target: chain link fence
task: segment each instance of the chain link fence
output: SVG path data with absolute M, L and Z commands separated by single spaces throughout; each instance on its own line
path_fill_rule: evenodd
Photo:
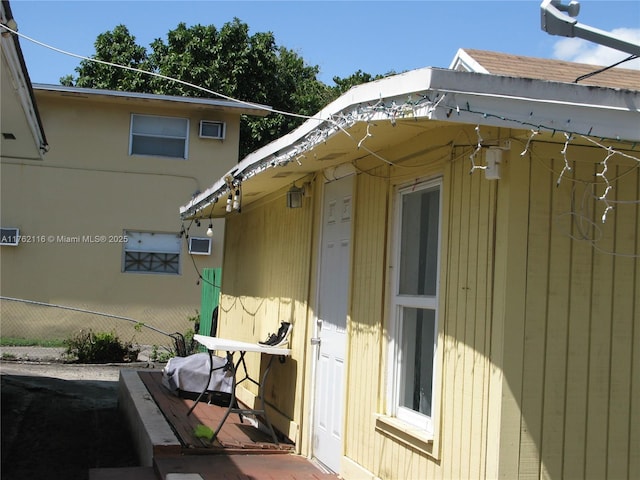
M 180 350 L 184 345 L 184 336 L 188 337 L 198 328 L 194 310 L 188 313 L 179 308 L 174 312 L 167 312 L 166 308 L 162 309 L 162 316 L 150 309 L 145 309 L 138 318 L 93 309 L 88 306 L 78 306 L 60 305 L 29 300 L 0 296 L 0 335 L 3 345 L 62 345 L 63 341 L 83 331 L 115 333 L 120 340 L 144 347 L 155 347 L 160 351 L 182 354 Z M 153 323 L 159 318 L 163 319 L 162 329 Z

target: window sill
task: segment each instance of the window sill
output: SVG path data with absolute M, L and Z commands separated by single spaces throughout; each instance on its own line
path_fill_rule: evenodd
M 412 426 L 402 421 L 395 418 L 383 415 L 377 415 L 376 418 L 375 430 L 378 432 L 390 437 L 403 444 L 411 448 L 427 455 L 433 458 L 437 459 L 434 450 L 434 444 L 433 435 L 421 429 Z

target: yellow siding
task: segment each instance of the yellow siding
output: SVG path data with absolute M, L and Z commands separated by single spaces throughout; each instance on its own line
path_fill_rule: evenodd
M 386 207 L 388 196 L 388 182 L 384 177 L 388 169 L 382 168 L 377 170 L 371 175 L 359 175 L 355 191 L 357 200 L 354 205 L 354 232 L 352 287 L 352 304 L 350 320 L 348 324 L 349 342 L 349 360 L 348 365 L 346 419 L 348 424 L 345 430 L 345 449 L 347 456 L 364 465 L 375 463 L 377 454 L 376 437 L 371 434 L 375 425 L 374 413 L 378 411 L 382 362 L 380 360 L 383 348 L 381 340 L 382 319 L 384 315 L 384 276 L 380 268 L 385 259 L 386 239 Z
M 224 261 L 220 310 L 219 336 L 256 343 L 278 330 L 281 321 L 290 321 L 294 325 L 290 339 L 291 357 L 283 364 L 274 362 L 266 394 L 267 402 L 283 417 L 273 416 L 274 424 L 280 429 L 290 433 L 291 426 L 285 424 L 287 419 L 297 425 L 301 423 L 307 337 L 307 301 L 309 293 L 311 246 L 311 223 L 313 207 L 311 199 L 305 199 L 304 207 L 299 209 L 287 209 L 283 191 L 258 207 L 244 209 L 241 214 L 233 214 L 227 217 L 227 235 L 225 241 L 234 247 L 227 249 Z M 258 378 L 266 366 L 267 356 L 256 362 L 257 354 L 247 354 L 249 370 L 253 378 Z M 257 395 L 257 389 L 251 384 L 243 384 L 251 395 Z M 293 431 L 294 440 L 301 441 L 296 436 L 299 432 Z
M 532 142 L 527 155 L 519 156 L 524 144 L 514 140 L 512 150 L 504 152 L 501 180 L 488 181 L 482 171 L 469 173 L 473 142 L 445 152 L 414 144 L 415 154 L 404 144 L 401 154 L 412 161 L 397 167 L 371 162 L 376 168 L 358 172 L 354 194 L 353 250 L 344 436 L 345 478 L 417 479 L 500 478 L 634 478 L 640 476 L 638 449 L 640 438 L 640 330 L 637 326 L 640 308 L 639 251 L 640 207 L 637 203 L 618 203 L 604 225 L 600 220 L 604 206 L 590 195 L 589 184 L 602 169 L 602 148 L 570 146 L 571 169 L 557 187 L 557 178 L 564 164 L 560 139 L 547 142 Z M 296 440 L 304 445 L 309 412 L 304 390 L 309 391 L 307 345 L 311 330 L 317 240 L 312 229 L 320 211 L 309 201 L 302 210 L 286 210 L 282 191 L 273 198 L 228 219 L 227 251 L 224 268 L 221 335 L 257 342 L 287 317 L 295 322 L 292 360 L 276 367 L 274 378 L 279 390 L 271 389 L 267 397 L 277 411 L 300 427 Z M 435 175 L 443 178 L 441 285 L 438 347 L 440 351 L 437 416 L 434 441 L 428 442 L 385 419 L 387 370 L 388 260 L 392 228 L 395 186 Z M 616 157 L 610 168 L 610 178 L 618 178 L 609 198 L 623 201 L 637 199 L 640 192 L 640 174 L 636 161 Z M 475 137 L 473 128 L 441 130 L 438 142 Z M 484 137 L 498 138 L 516 133 L 486 129 Z M 594 247 L 584 236 L 597 240 Z M 360 170 L 368 160 L 358 162 Z
M 523 342 L 523 355 L 519 478 L 633 478 L 637 473 L 638 422 L 633 422 L 639 380 L 633 363 L 637 357 L 637 286 L 640 267 L 637 256 L 640 231 L 637 203 L 617 203 L 604 224 L 600 221 L 605 205 L 594 197 L 604 192 L 602 183 L 593 191 L 591 184 L 603 167 L 600 163 L 607 154 L 601 148 L 571 146 L 569 152 L 572 170 L 566 173 L 560 185 L 555 185 L 565 160 L 558 154 L 563 145 L 536 144 L 532 150 L 527 257 L 526 309 Z M 608 178 L 616 180 L 608 198 L 625 202 L 636 199 L 640 190 L 637 163 L 618 156 L 610 160 Z
M 496 182 L 487 182 L 482 174 L 469 175 L 468 148 L 454 150 L 451 164 L 441 163 L 442 157 L 424 155 L 415 159 L 424 167 L 410 169 L 392 168 L 389 175 L 385 167 L 359 176 L 356 191 L 356 219 L 354 230 L 353 293 L 351 310 L 348 394 L 345 455 L 379 478 L 390 479 L 457 478 L 477 478 L 484 475 L 485 462 L 488 397 L 487 377 L 490 367 L 488 359 L 491 323 L 491 296 L 496 188 Z M 443 238 L 448 238 L 447 257 L 442 259 L 446 283 L 441 286 L 441 303 L 439 348 L 444 352 L 444 369 L 442 373 L 441 424 L 436 434 L 441 445 L 427 454 L 410 447 L 410 436 L 400 440 L 389 434 L 375 430 L 375 415 L 384 412 L 386 371 L 381 361 L 386 347 L 386 331 L 380 331 L 379 324 L 385 316 L 386 256 L 393 185 L 431 176 L 443 176 Z

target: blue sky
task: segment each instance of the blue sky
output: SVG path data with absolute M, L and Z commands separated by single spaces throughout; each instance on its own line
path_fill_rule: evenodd
M 94 1 L 12 0 L 10 4 L 20 33 L 60 49 L 84 56 L 92 56 L 97 35 L 124 23 L 139 44 L 147 48 L 155 38 L 162 38 L 179 23 L 221 26 L 236 17 L 248 25 L 251 33 L 269 31 L 274 33 L 277 44 L 295 50 L 308 64 L 320 66 L 320 79 L 330 85 L 334 76 L 346 77 L 359 69 L 375 75 L 430 66 L 447 68 L 459 48 L 474 48 L 544 58 L 555 58 L 605 65 L 627 56 L 582 40 L 551 36 L 540 29 L 540 1 L 517 0 L 505 1 L 319 1 L 170 1 L 166 0 Z M 640 43 L 640 1 L 614 1 L 582 0 L 578 21 L 589 26 L 618 33 Z M 62 76 L 74 73 L 79 60 L 53 51 L 22 38 L 21 45 L 32 82 L 57 84 Z M 624 68 L 640 68 L 639 59 L 625 64 Z

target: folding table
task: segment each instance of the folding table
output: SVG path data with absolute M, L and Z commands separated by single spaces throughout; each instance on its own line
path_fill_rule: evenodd
M 264 389 L 274 356 L 286 357 L 291 355 L 291 349 L 270 346 L 201 335 L 196 334 L 193 338 L 207 349 L 210 359 L 210 367 L 209 376 L 203 390 L 187 414 L 190 415 L 197 404 L 206 393 L 212 376 L 215 370 L 213 366 L 213 351 L 226 351 L 227 365 L 218 368 L 230 369 L 233 377 L 231 396 L 229 406 L 213 435 L 212 440 L 217 436 L 228 417 L 232 413 L 262 415 L 274 442 L 278 444 L 277 437 L 266 412 Z M 236 403 L 236 387 L 244 381 L 249 381 L 257 385 L 260 399 L 260 409 L 243 409 L 235 407 Z M 256 352 L 269 355 L 269 360 L 260 382 L 256 380 L 249 375 L 245 361 L 246 352 Z M 241 365 L 245 374 L 241 380 L 237 381 L 237 371 Z M 239 355 L 238 361 L 234 363 L 234 355 L 237 351 Z

